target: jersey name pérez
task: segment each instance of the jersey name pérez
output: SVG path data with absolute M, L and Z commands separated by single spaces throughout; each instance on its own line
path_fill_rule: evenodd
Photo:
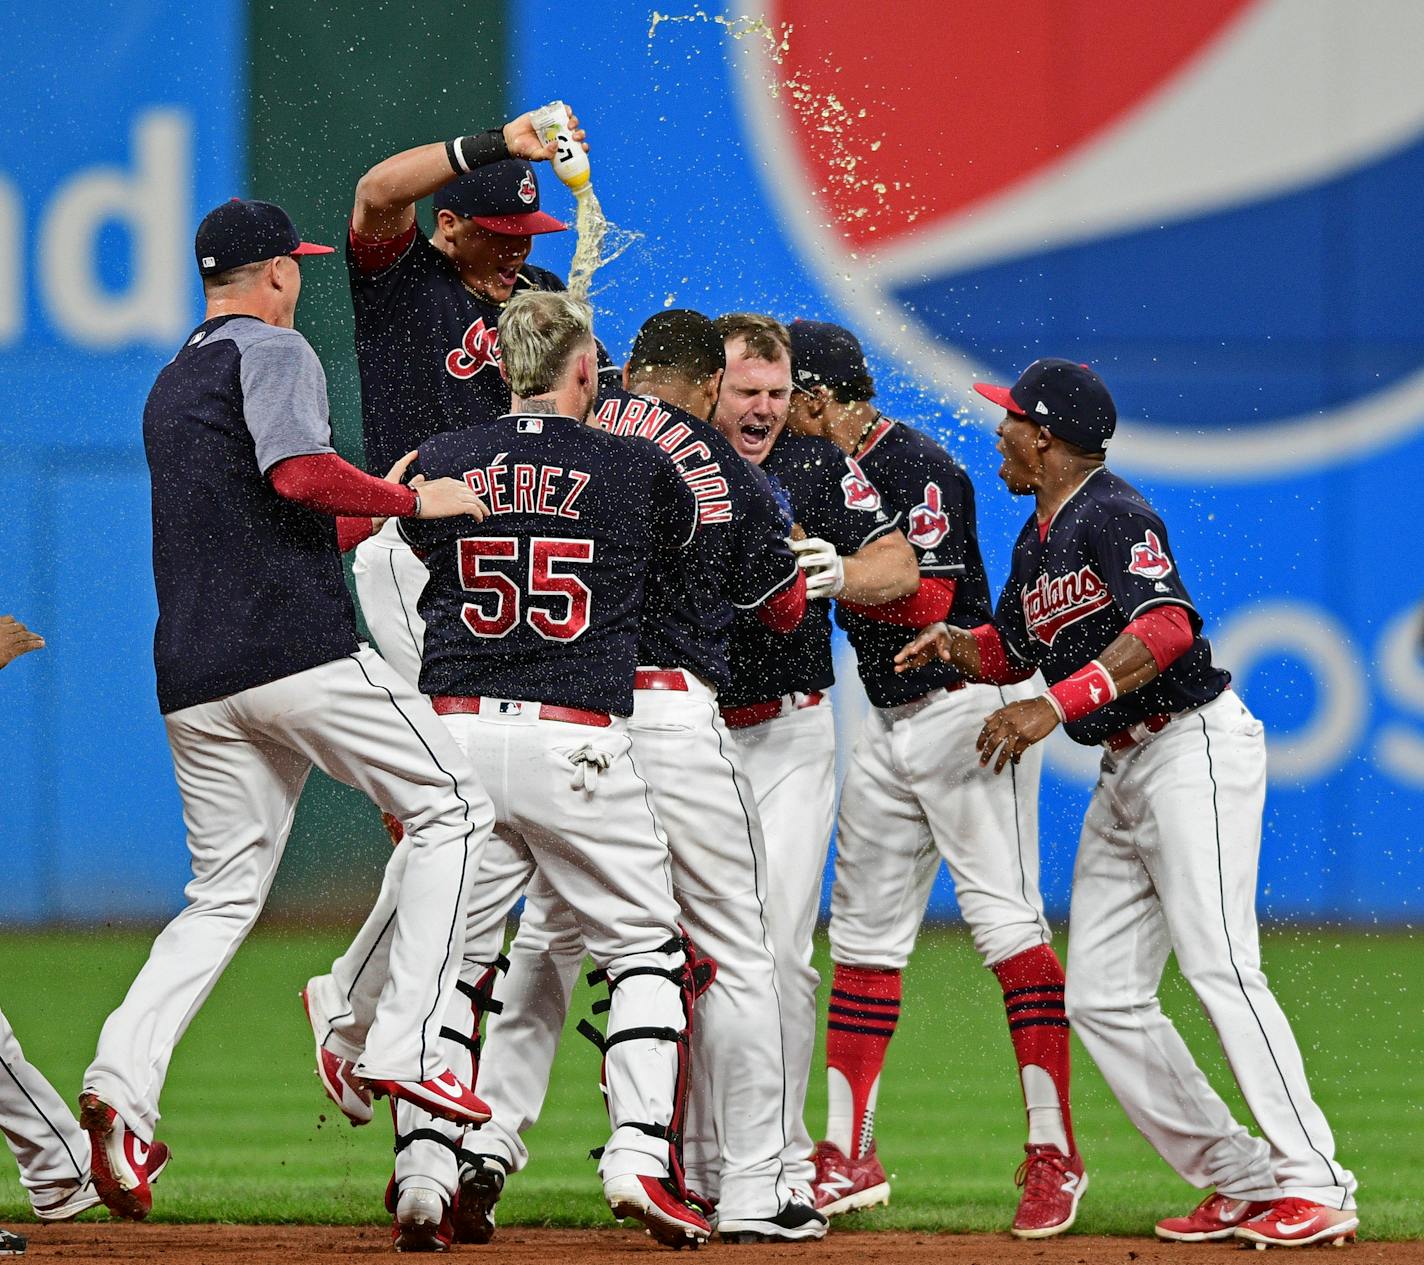
M 576 506 L 592 476 L 584 471 L 559 466 L 518 462 L 512 465 L 506 464 L 507 453 L 501 452 L 487 466 L 465 471 L 462 477 L 471 489 L 485 501 L 492 515 L 529 513 L 574 520 L 582 517 Z
M 633 436 L 650 440 L 669 454 L 698 504 L 699 523 L 727 523 L 732 521 L 732 507 L 726 478 L 707 445 L 694 437 L 691 428 L 683 422 L 672 422 L 672 414 L 653 401 L 634 397 L 630 400 L 610 399 L 603 403 L 596 416 L 598 423 L 611 433 L 623 437 Z

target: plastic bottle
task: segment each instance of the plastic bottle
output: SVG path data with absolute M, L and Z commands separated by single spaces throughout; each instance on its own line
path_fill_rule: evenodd
M 533 112 L 533 124 L 538 135 L 547 142 L 553 142 L 557 149 L 551 164 L 557 177 L 577 195 L 589 187 L 591 175 L 588 154 L 571 138 L 572 127 L 568 110 L 561 101 L 554 101 Z

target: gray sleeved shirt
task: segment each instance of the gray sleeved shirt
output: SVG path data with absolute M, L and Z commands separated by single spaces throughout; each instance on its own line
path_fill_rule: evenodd
M 229 322 L 211 337 L 232 339 L 241 349 L 240 375 L 246 424 L 253 437 L 259 469 L 264 475 L 281 461 L 296 456 L 332 452 L 326 381 L 320 361 L 305 337 L 295 330 L 269 325 L 255 319 Z

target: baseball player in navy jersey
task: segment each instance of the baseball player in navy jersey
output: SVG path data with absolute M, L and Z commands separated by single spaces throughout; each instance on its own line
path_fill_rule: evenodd
M 1001 779 L 977 764 L 973 750 L 985 714 L 1034 692 L 1030 685 L 978 686 L 938 659 L 905 675 L 894 672 L 893 657 L 911 630 L 943 618 L 974 626 L 991 618 L 990 594 L 977 540 L 973 488 L 963 469 L 930 437 L 880 414 L 861 345 L 851 331 L 822 321 L 796 321 L 789 327 L 794 360 L 789 429 L 831 441 L 853 458 L 902 525 L 919 563 L 920 586 L 914 595 L 875 607 L 837 599 L 836 616 L 857 652 L 859 671 L 871 706 L 842 783 L 830 932 L 834 972 L 827 1030 L 828 1121 L 826 1138 L 817 1147 L 816 1203 L 833 1214 L 886 1202 L 890 1185 L 875 1149 L 874 1130 L 880 1073 L 899 1015 L 902 976 L 942 857 L 976 948 L 1002 990 L 1028 1114 L 1027 1152 L 1017 1178 L 1024 1191 L 1011 1229 L 1017 1237 L 1048 1237 L 1070 1227 L 1087 1180 L 1073 1140 L 1068 1098 L 1069 1050 L 1062 967 L 1052 948 L 1038 886 L 1037 798 L 1041 756 L 1037 749 Z
M 1336 1161 L 1331 1130 L 1309 1091 L 1299 1047 L 1261 969 L 1254 904 L 1266 777 L 1264 733 L 1213 660 L 1161 518 L 1135 489 L 1105 467 L 1105 449 L 1116 428 L 1116 409 L 1106 386 L 1087 366 L 1045 358 L 1030 365 L 1011 388 L 978 384 L 975 389 L 1007 410 L 998 430 L 1002 478 L 1013 494 L 1034 496 L 1036 505 L 1015 545 L 1010 576 L 991 621 L 970 629 L 934 624 L 895 657 L 905 671 L 940 659 L 975 679 L 1009 681 L 1041 669 L 1049 690 L 990 713 L 978 739 L 981 762 L 999 773 L 1060 725 L 1078 743 L 1104 748 L 1101 770 L 1080 838 L 1073 885 L 1067 992 L 1068 1016 L 1131 1120 L 1181 1177 L 1212 1192 L 1190 1213 L 1158 1222 L 1158 1237 L 1182 1242 L 1238 1238 L 1263 1246 L 1346 1241 L 1356 1230 L 1355 1178 Z M 1160 1008 L 1157 987 L 1170 952 L 1209 1016 L 1261 1138 L 1237 1124 Z
M 467 962 L 493 962 L 502 944 L 507 915 L 535 871 L 577 919 L 578 931 L 610 986 L 604 1077 L 613 1132 L 599 1162 L 605 1193 L 615 1216 L 637 1218 L 657 1239 L 675 1246 L 705 1240 L 711 1227 L 689 1203 L 678 1154 L 694 983 L 671 891 L 669 854 L 628 736 L 645 580 L 655 552 L 685 548 L 695 536 L 698 504 L 669 457 L 651 444 L 630 445 L 585 424 L 597 396 L 597 360 L 588 305 L 561 293 L 531 293 L 512 300 L 500 321 L 514 414 L 429 440 L 418 451 L 423 473 L 461 476 L 487 500 L 492 516 L 477 529 L 454 524 L 444 531 L 405 526 L 431 573 L 420 603 L 427 624 L 420 684 L 493 792 L 499 841 L 523 866 L 492 864 L 468 910 Z M 415 1140 L 401 1118 L 396 1173 L 389 1193 L 399 1248 L 449 1246 L 459 1143 L 434 1129 Z M 309 1007 L 325 1046 L 352 1057 L 365 1036 L 359 944 L 326 976 L 308 986 Z M 446 1049 L 470 1062 L 475 1044 L 471 988 L 445 1016 Z M 406 864 L 403 841 L 387 875 Z
M 528 113 L 499 129 L 421 146 L 388 157 L 369 170 L 357 185 L 345 251 L 355 318 L 355 345 L 361 386 L 363 435 L 368 470 L 380 474 L 430 436 L 504 414 L 511 398 L 499 369 L 498 317 L 510 295 L 528 289 L 562 290 L 563 282 L 551 272 L 527 264 L 533 236 L 565 230 L 566 225 L 540 209 L 539 185 L 530 161 L 548 160 L 554 150 L 536 135 Z M 384 657 L 412 683 L 420 673 L 422 625 L 417 606 L 427 572 L 411 555 L 392 521 L 356 550 L 352 570 L 363 615 Z M 416 222 L 416 202 L 433 194 L 434 235 L 426 237 Z
M 344 463 L 331 449 L 324 376 L 314 353 L 292 324 L 301 285 L 298 257 L 331 251 L 301 242 L 285 212 L 272 204 L 232 200 L 208 214 L 194 243 L 207 303 L 206 317 L 159 376 L 146 402 L 143 430 L 153 489 L 153 558 L 159 613 L 154 645 L 158 692 L 183 802 L 194 876 L 186 889 L 187 906 L 160 934 L 124 1001 L 107 1019 L 81 1095 L 81 1123 L 90 1135 L 94 1188 L 112 1212 L 138 1220 L 149 1212 L 159 1094 L 175 1045 L 260 913 L 283 849 L 302 787 L 313 764 L 362 791 L 409 827 L 410 846 L 383 965 L 387 977 L 361 1064 L 353 1070 L 370 1092 L 415 1098 L 440 1113 L 471 1123 L 488 1118 L 483 1106 L 438 1058 L 438 1020 L 454 991 L 463 939 L 464 897 L 494 817 L 487 797 L 429 705 L 372 651 L 359 645 L 337 547 L 336 515 L 446 517 L 483 514 L 478 497 L 458 479 L 426 481 L 416 490 L 377 480 Z
M 651 578 L 642 621 L 629 737 L 672 851 L 674 891 L 693 942 L 717 963 L 717 977 L 699 1001 L 685 1155 L 689 1186 L 717 1201 L 717 1231 L 724 1241 L 789 1241 L 822 1237 L 826 1219 L 792 1195 L 783 1163 L 785 1068 L 767 891 L 768 867 L 755 799 L 716 706 L 717 691 L 730 681 L 725 648 L 734 610 L 749 611 L 769 627 L 789 632 L 805 613 L 804 579 L 784 539 L 786 529 L 770 487 L 707 420 L 715 404 L 724 366 L 724 343 L 706 316 L 685 310 L 657 313 L 642 326 L 624 371 L 627 390 L 603 390 L 595 424 L 633 443 L 652 443 L 670 455 L 699 504 L 697 539 Z M 536 882 L 528 896 L 485 1042 L 478 1092 L 491 1098 L 492 1121 L 478 1134 L 477 1148 L 488 1154 L 461 1182 L 462 1215 L 488 1217 L 507 1170 L 523 1167 L 528 1154 L 519 1135 L 537 1120 L 584 947 L 571 913 L 551 900 L 547 884 Z
M 791 386 L 790 342 L 784 325 L 766 316 L 733 313 L 715 322 L 726 347 L 727 367 L 714 421 L 736 450 L 769 478 L 783 505 L 783 515 L 813 600 L 805 618 L 791 633 L 776 632 L 752 614 L 739 613 L 733 623 L 729 655 L 732 680 L 719 697 L 723 718 L 738 746 L 753 791 L 767 846 L 772 923 L 788 940 L 777 959 L 788 1072 L 786 1161 L 793 1185 L 809 1198 L 815 1169 L 803 1109 L 815 1036 L 817 973 L 811 965 L 812 941 L 835 807 L 835 735 L 827 692 L 833 681 L 828 598 L 837 594 L 872 605 L 909 596 L 919 584 L 915 558 L 893 514 L 855 461 L 828 441 L 784 433 Z

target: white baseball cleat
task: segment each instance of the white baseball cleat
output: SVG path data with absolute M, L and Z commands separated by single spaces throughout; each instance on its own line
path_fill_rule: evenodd
M 452 1226 L 449 1209 L 441 1192 L 427 1187 L 410 1185 L 397 1194 L 393 1177 L 386 1191 L 386 1207 L 393 1215 L 392 1246 L 396 1252 L 446 1252 L 452 1244 Z

